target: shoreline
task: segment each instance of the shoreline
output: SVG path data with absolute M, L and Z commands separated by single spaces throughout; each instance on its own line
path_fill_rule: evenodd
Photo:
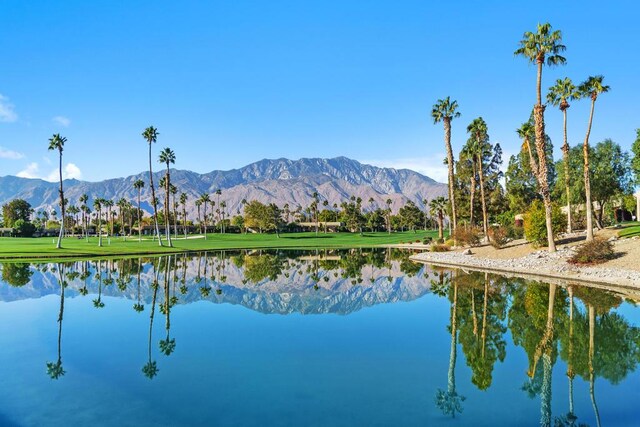
M 578 266 L 566 262 L 573 254 L 574 250 L 573 246 L 566 246 L 553 253 L 543 250 L 534 251 L 522 257 L 497 259 L 484 256 L 476 256 L 472 247 L 470 255 L 462 252 L 424 252 L 412 255 L 410 259 L 417 262 L 443 267 L 465 269 L 488 272 L 548 282 L 553 281 L 560 284 L 582 283 L 589 285 L 607 285 L 619 288 L 640 289 L 640 271 L 636 270 L 609 266 L 606 263 L 594 266 Z

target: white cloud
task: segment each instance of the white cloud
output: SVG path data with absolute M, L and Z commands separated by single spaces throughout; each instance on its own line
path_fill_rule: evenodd
M 56 116 L 51 120 L 55 123 L 63 127 L 67 127 L 71 124 L 71 120 L 68 118 L 64 116 Z
M 442 183 L 446 183 L 448 175 L 448 167 L 442 162 L 446 157 L 446 153 L 436 153 L 431 156 L 393 159 L 375 160 L 362 160 L 361 163 L 369 164 L 380 167 L 385 167 L 399 169 L 409 169 L 420 173 Z
M 13 122 L 17 121 L 18 117 L 14 110 L 14 105 L 10 103 L 8 98 L 0 94 L 0 122 Z
M 27 178 L 34 178 L 41 179 L 52 182 L 55 182 L 59 180 L 59 169 L 54 169 L 48 174 L 42 174 L 38 163 L 33 162 L 28 164 L 26 168 L 16 174 L 18 177 Z M 82 173 L 79 167 L 71 162 L 65 165 L 63 172 L 63 179 L 82 179 Z
M 27 164 L 27 168 L 17 173 L 16 176 L 24 178 L 39 178 L 39 167 L 38 163 L 34 162 Z
M 23 154 L 18 152 L 0 147 L 0 159 L 6 159 L 15 160 L 24 158 Z

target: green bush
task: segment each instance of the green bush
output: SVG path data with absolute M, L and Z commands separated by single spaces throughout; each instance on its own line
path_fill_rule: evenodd
M 571 263 L 578 264 L 595 264 L 604 262 L 615 257 L 615 254 L 612 243 L 606 240 L 600 238 L 596 238 L 579 246 L 574 255 L 570 260 Z
M 23 219 L 18 219 L 14 224 L 14 232 L 16 236 L 21 237 L 30 237 L 34 234 L 35 230 L 35 226 L 30 222 Z
M 465 226 L 456 228 L 456 229 L 453 235 L 454 239 L 459 245 L 478 246 L 480 243 L 482 233 L 479 227 L 463 227 Z
M 510 238 L 515 240 L 524 238 L 524 227 L 520 226 L 514 226 L 516 225 L 508 227 L 509 235 Z
M 490 228 L 488 232 L 490 241 L 490 243 L 494 248 L 499 249 L 503 248 L 510 240 L 510 230 L 506 227 L 499 226 L 501 227 L 494 227 Z
M 448 245 L 444 244 L 432 244 L 430 250 L 432 252 L 446 252 L 450 250 L 450 248 Z
M 536 199 L 524 216 L 524 233 L 527 240 L 535 246 L 547 246 L 547 235 L 545 211 L 543 203 Z M 552 205 L 552 227 L 554 238 L 561 232 L 566 229 L 566 217 L 557 205 Z

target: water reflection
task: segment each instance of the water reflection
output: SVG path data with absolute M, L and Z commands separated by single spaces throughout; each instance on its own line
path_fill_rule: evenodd
M 71 297 L 86 297 L 97 310 L 105 308 L 105 296 L 129 299 L 136 313 L 149 312 L 146 350 L 141 371 L 145 378 L 153 379 L 160 374 L 160 365 L 174 362 L 164 358 L 176 353 L 176 335 L 171 331 L 173 307 L 199 301 L 238 304 L 262 313 L 349 314 L 378 304 L 416 300 L 428 294 L 447 305 L 446 331 L 449 357 L 444 388 L 444 370 L 440 389 L 435 383 L 430 395 L 440 416 L 463 419 L 474 416 L 470 409 L 478 404 L 472 400 L 482 398 L 473 390 L 487 391 L 492 389 L 496 368 L 507 359 L 507 352 L 526 355 L 526 361 L 508 376 L 518 394 L 534 400 L 539 408 L 535 423 L 544 426 L 602 425 L 596 385 L 598 377 L 616 386 L 635 371 L 640 360 L 640 329 L 617 310 L 629 296 L 590 287 L 546 284 L 488 274 L 430 268 L 409 262 L 407 252 L 392 250 L 353 250 L 345 251 L 252 251 L 208 252 L 198 256 L 183 254 L 158 257 L 109 260 L 85 260 L 66 263 L 3 264 L 0 301 L 12 301 L 55 294 L 59 296 L 57 323 L 57 353 L 53 361 L 46 361 L 46 374 L 53 379 L 61 379 L 66 375 L 62 354 L 65 300 Z M 163 321 L 162 339 L 154 341 L 154 325 Z M 575 404 L 576 393 L 588 396 L 589 406 Z M 464 381 L 456 384 L 456 373 L 464 372 Z

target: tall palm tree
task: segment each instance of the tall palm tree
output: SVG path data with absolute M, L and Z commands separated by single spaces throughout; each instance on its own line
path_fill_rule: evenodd
M 202 223 L 200 217 L 200 210 L 203 203 L 203 202 L 200 198 L 195 201 L 195 205 L 197 209 L 197 217 L 199 228 L 200 233 L 202 233 Z
M 569 158 L 569 153 L 570 147 L 568 143 L 567 128 L 567 109 L 570 107 L 569 100 L 576 100 L 580 98 L 580 93 L 569 78 L 557 79 L 555 85 L 549 88 L 547 95 L 547 100 L 550 104 L 558 107 L 563 114 L 563 144 L 562 148 L 563 156 L 563 162 L 565 178 L 565 188 L 567 200 L 567 232 L 572 233 L 572 212 L 570 196 Z
M 58 239 L 56 244 L 56 248 L 60 250 L 64 231 L 65 205 L 63 187 L 62 164 L 62 155 L 64 148 L 64 144 L 66 143 L 67 139 L 59 134 L 54 134 L 49 140 L 49 144 L 48 151 L 57 150 L 59 154 L 59 188 L 60 204 L 62 213 L 62 217 Z
M 142 188 L 143 190 L 145 184 L 143 180 L 139 179 L 133 183 L 133 187 L 137 190 L 138 195 L 137 199 L 138 203 L 137 215 L 139 235 L 139 242 L 141 242 L 142 230 L 141 206 L 141 196 Z
M 203 215 L 204 227 L 204 231 L 205 241 L 207 237 L 207 205 L 210 201 L 210 197 L 208 193 L 203 193 L 200 197 L 200 201 L 203 205 Z
M 166 236 L 168 243 L 169 247 L 173 247 L 171 239 L 170 226 L 169 217 L 170 219 L 170 164 L 175 164 L 175 153 L 170 148 L 166 147 L 160 153 L 159 158 L 159 162 L 166 164 L 165 187 L 165 228 Z
M 103 199 L 102 205 L 107 208 L 107 220 L 109 228 L 109 232 L 108 235 L 109 237 L 113 235 L 113 223 L 111 214 L 111 210 L 114 205 L 113 201 L 108 199 L 106 200 Z
M 178 219 L 177 210 L 179 204 L 176 198 L 177 196 L 178 190 L 176 186 L 172 184 L 170 186 L 170 192 L 172 196 L 173 194 L 173 212 L 174 232 L 174 236 L 177 236 L 178 233 L 177 228 L 177 223 Z
M 436 216 L 438 219 L 438 235 L 440 240 L 444 239 L 443 231 L 444 211 L 446 210 L 447 200 L 443 196 L 439 196 L 430 202 L 430 211 L 432 216 Z
M 391 209 L 392 201 L 389 197 L 387 200 L 386 198 L 386 203 L 387 207 L 386 211 L 387 221 L 387 228 L 388 234 L 391 234 L 391 214 L 392 210 Z
M 102 245 L 102 223 L 101 225 L 102 217 L 102 206 L 104 199 L 100 198 L 96 198 L 93 203 L 93 205 L 97 215 L 98 223 L 97 230 L 98 228 L 98 246 L 101 247 Z
M 125 225 L 125 211 L 130 203 L 124 198 L 122 198 L 118 200 L 117 205 L 120 210 L 121 230 L 122 235 L 124 236 L 124 240 L 126 241 Z
M 221 219 L 222 217 L 221 224 L 221 231 L 223 235 L 225 232 L 225 214 L 226 216 L 225 210 L 227 206 L 226 202 L 224 200 L 220 202 Z
M 475 157 L 480 184 L 481 201 L 483 217 L 483 230 L 485 237 L 485 241 L 488 237 L 488 219 L 485 194 L 483 168 L 484 170 L 484 164 L 483 159 L 488 139 L 487 128 L 486 122 L 480 117 L 473 120 L 471 124 L 467 128 L 467 132 L 471 134 L 471 149 L 472 153 Z
M 87 227 L 86 220 L 86 216 L 88 208 L 86 204 L 88 200 L 88 195 L 86 194 L 82 194 L 79 199 L 79 201 L 81 204 L 80 208 L 82 212 L 82 223 L 83 229 L 85 236 L 88 241 Z
M 458 101 L 451 101 L 449 96 L 443 99 L 439 99 L 433 107 L 431 114 L 435 124 L 442 121 L 444 126 L 444 136 L 445 146 L 447 153 L 448 175 L 449 198 L 451 206 L 453 229 L 455 231 L 457 224 L 457 214 L 454 193 L 454 168 L 453 153 L 451 145 L 451 119 L 460 117 L 460 112 L 456 110 L 458 109 Z
M 217 204 L 219 208 L 218 208 L 216 212 L 218 217 L 218 221 L 220 221 L 220 197 L 222 193 L 221 189 L 218 188 L 215 192 L 215 194 L 217 197 Z M 214 212 L 213 208 L 215 205 L 215 204 L 212 200 L 212 216 Z M 215 221 L 216 220 L 212 221 L 214 224 L 214 233 L 215 231 Z
M 564 64 L 567 60 L 559 54 L 567 48 L 561 43 L 563 34 L 558 30 L 552 31 L 550 23 L 538 24 L 536 32 L 525 32 L 521 41 L 519 42 L 520 46 L 513 54 L 523 56 L 530 62 L 537 65 L 537 77 L 536 90 L 537 100 L 533 110 L 535 129 L 535 142 L 539 165 L 537 177 L 545 208 L 546 224 L 548 240 L 548 249 L 551 253 L 556 251 L 553 233 L 552 214 L 552 207 L 547 172 L 549 166 L 546 161 L 546 143 L 544 117 L 545 105 L 542 104 L 542 94 L 541 89 L 543 65 L 551 66 Z
M 71 215 L 73 219 L 73 223 L 74 227 L 73 228 L 77 227 L 78 221 L 77 217 L 76 216 L 80 211 L 80 209 L 74 205 L 70 205 L 67 210 L 70 215 Z
M 585 81 L 580 84 L 578 89 L 583 96 L 591 98 L 591 105 L 588 126 L 583 146 L 584 168 L 584 177 L 586 200 L 587 239 L 588 242 L 594 239 L 593 231 L 593 226 L 591 194 L 589 160 L 589 139 L 592 125 L 595 103 L 600 94 L 608 92 L 611 88 L 607 85 L 603 85 L 604 76 L 599 75 L 595 76 L 589 76 Z
M 186 207 L 186 203 L 188 199 L 188 195 L 185 193 L 181 193 L 180 196 L 180 204 L 182 205 L 183 211 L 183 230 L 185 238 L 186 240 L 187 238 L 187 220 Z
M 158 238 L 159 246 L 162 246 L 162 241 L 159 229 L 158 221 L 157 202 L 153 181 L 152 162 L 152 155 L 151 151 L 152 147 L 152 144 L 156 142 L 159 134 L 156 128 L 152 126 L 146 128 L 142 134 L 143 138 L 148 142 L 149 148 L 149 153 L 148 157 L 149 163 L 149 170 L 150 186 L 152 194 L 152 202 L 154 213 L 154 218 L 155 232 Z

